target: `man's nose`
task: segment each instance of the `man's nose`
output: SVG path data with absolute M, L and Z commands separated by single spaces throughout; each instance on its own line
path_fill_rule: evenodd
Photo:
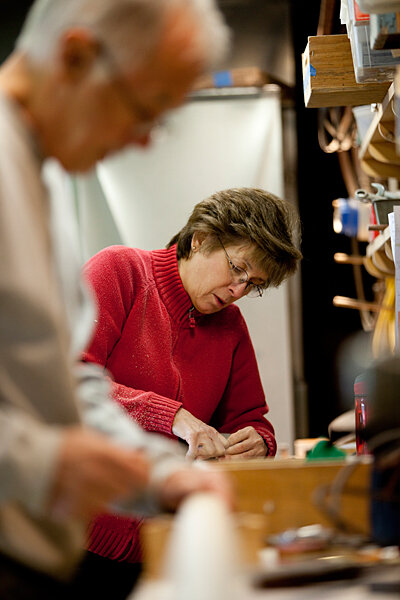
M 132 132 L 126 137 L 125 145 L 133 145 L 142 147 L 146 147 L 150 145 L 152 140 L 151 135 L 151 131 L 145 133 L 137 132 Z

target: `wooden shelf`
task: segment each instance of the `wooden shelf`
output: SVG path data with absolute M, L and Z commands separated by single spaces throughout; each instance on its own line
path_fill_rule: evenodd
M 302 56 L 304 93 L 305 105 L 310 108 L 322 107 L 351 106 L 363 105 L 382 102 L 390 85 L 388 82 L 358 83 L 355 78 L 350 42 L 346 34 L 334 35 L 310 36 L 305 51 Z
M 387 226 L 366 248 L 366 255 L 364 259 L 364 265 L 367 271 L 373 276 L 379 279 L 383 279 L 389 276 L 394 276 L 395 272 L 395 267 L 392 254 L 390 230 Z
M 400 179 L 400 156 L 397 152 L 396 148 L 395 129 L 395 116 L 393 108 L 394 94 L 394 84 L 392 83 L 389 88 L 387 93 L 381 103 L 378 105 L 376 113 L 360 148 L 359 155 L 361 166 L 367 175 L 378 178 L 385 178 L 392 177 Z
M 388 226 L 367 246 L 366 251 L 366 256 L 370 257 L 376 252 L 384 248 L 386 242 L 390 241 L 390 230 Z
M 394 83 L 386 82 L 356 83 L 350 42 L 347 35 L 331 35 L 329 36 L 310 36 L 305 51 L 302 56 L 304 99 L 306 107 L 312 108 L 348 106 L 377 105 L 376 112 L 359 149 L 359 161 L 361 169 L 371 178 L 381 180 L 392 178 L 400 180 L 400 67 L 397 67 Z M 399 313 L 398 308 L 394 306 L 392 297 L 395 266 L 392 253 L 390 231 L 388 226 L 367 246 L 366 255 L 362 257 L 362 263 L 368 273 L 384 283 L 385 290 L 382 302 L 367 302 L 363 299 L 355 299 L 337 296 L 333 300 L 333 305 L 360 310 L 364 328 L 375 329 L 372 343 L 376 353 L 392 350 L 392 323 L 388 317 Z M 367 313 L 378 312 L 377 318 L 373 318 Z M 342 263 L 350 261 L 341 257 Z M 397 319 L 395 332 L 399 331 Z
M 386 82 L 356 83 L 350 43 L 347 34 L 339 35 L 309 36 L 307 46 L 302 56 L 304 95 L 305 105 L 311 108 L 334 106 L 354 106 L 372 104 L 377 104 L 377 111 L 364 139 L 359 154 L 361 167 L 369 177 L 381 179 L 393 178 L 400 179 L 400 149 L 396 147 L 396 124 L 394 103 L 395 97 L 395 83 Z M 400 90 L 400 69 L 396 78 L 397 86 Z

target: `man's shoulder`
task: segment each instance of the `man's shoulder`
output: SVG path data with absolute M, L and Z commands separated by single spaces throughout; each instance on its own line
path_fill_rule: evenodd
M 13 173 L 20 172 L 29 175 L 32 170 L 32 165 L 35 169 L 35 175 L 39 178 L 40 174 L 38 168 L 39 161 L 34 151 L 34 144 L 33 139 L 15 107 L 0 91 L 0 167 L 4 176 L 12 176 Z

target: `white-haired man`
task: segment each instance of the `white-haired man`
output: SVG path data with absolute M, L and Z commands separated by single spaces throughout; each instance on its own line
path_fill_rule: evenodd
M 182 102 L 196 76 L 212 65 L 226 47 L 226 29 L 212 0 L 38 0 L 33 6 L 13 52 L 0 70 L 0 350 L 0 599 L 63 598 L 71 593 L 70 580 L 81 551 L 85 526 L 93 514 L 118 506 L 147 514 L 162 507 L 173 508 L 187 493 L 210 488 L 230 500 L 230 490 L 223 478 L 186 466 L 173 444 L 139 429 L 108 397 L 108 384 L 102 373 L 77 360 L 90 335 L 94 316 L 88 296 L 78 277 L 78 267 L 68 255 L 68 215 L 51 200 L 45 184 L 46 159 L 54 159 L 68 172 L 86 172 L 100 159 L 130 144 L 146 145 L 159 116 Z M 76 598 L 81 590 L 74 588 Z

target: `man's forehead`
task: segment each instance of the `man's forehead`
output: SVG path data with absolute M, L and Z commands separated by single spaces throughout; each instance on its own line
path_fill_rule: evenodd
M 189 12 L 181 9 L 172 11 L 166 18 L 159 38 L 153 49 L 143 60 L 135 61 L 128 75 L 128 81 L 133 93 L 139 96 L 143 102 L 148 104 L 149 112 L 156 112 L 175 107 L 182 103 L 184 97 L 191 89 L 195 80 L 204 70 L 204 56 L 197 39 L 198 32 L 192 16 Z
M 158 40 L 155 45 L 152 52 L 148 53 L 142 64 L 143 67 L 149 69 L 155 69 L 159 75 L 166 71 L 170 75 L 189 74 L 195 71 L 199 71 L 204 62 L 204 52 L 198 39 L 199 35 L 198 25 L 195 22 L 192 15 L 182 8 L 173 10 L 167 15 Z
M 189 92 L 192 87 L 195 80 L 202 72 L 201 64 L 179 53 L 175 55 L 171 54 L 167 56 L 161 52 L 156 54 L 149 60 L 144 61 L 141 65 L 133 69 L 128 79 L 131 86 L 134 91 L 144 97 L 155 101 L 161 106 L 168 106 L 172 103 L 174 104 L 177 98 Z

